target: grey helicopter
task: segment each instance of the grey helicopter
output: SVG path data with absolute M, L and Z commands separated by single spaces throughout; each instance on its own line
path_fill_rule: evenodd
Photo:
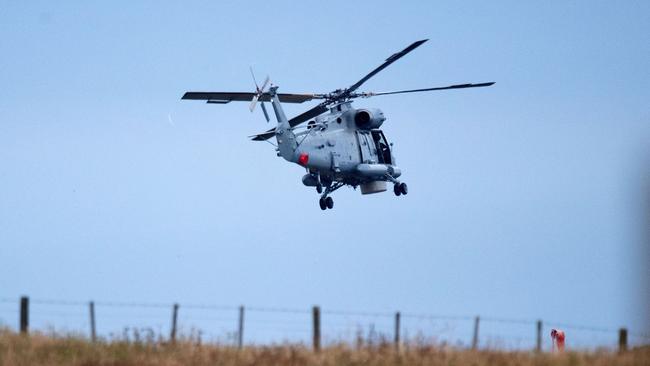
M 396 196 L 408 194 L 407 184 L 397 179 L 401 176 L 401 170 L 396 164 L 392 150 L 393 144 L 389 142 L 380 128 L 386 119 L 382 111 L 377 108 L 352 108 L 353 99 L 385 95 L 492 86 L 494 82 L 467 84 L 384 92 L 357 92 L 358 88 L 373 76 L 427 41 L 426 39 L 413 43 L 401 51 L 390 56 L 379 66 L 351 86 L 323 94 L 300 94 L 278 93 L 278 86 L 270 84 L 268 76 L 259 87 L 251 68 L 251 72 L 256 88 L 256 92 L 186 92 L 181 99 L 204 100 L 209 104 L 224 104 L 234 101 L 250 102 L 249 108 L 252 113 L 259 101 L 266 121 L 271 120 L 263 102 L 271 102 L 277 122 L 277 126 L 263 133 L 251 136 L 253 141 L 266 141 L 275 136 L 277 156 L 306 168 L 302 181 L 305 186 L 314 187 L 320 196 L 319 205 L 322 210 L 332 209 L 334 204 L 331 194 L 343 186 L 359 187 L 362 195 L 387 191 L 387 182 L 393 183 L 393 191 Z M 290 119 L 287 119 L 281 103 L 301 103 L 312 100 L 324 100 L 316 106 Z

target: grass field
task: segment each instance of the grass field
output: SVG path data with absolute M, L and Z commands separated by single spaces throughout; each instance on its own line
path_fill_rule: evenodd
M 234 366 L 279 365 L 295 366 L 302 365 L 386 365 L 470 365 L 474 366 L 491 365 L 637 365 L 650 366 L 650 346 L 632 349 L 622 354 L 610 351 L 580 352 L 567 352 L 561 355 L 556 354 L 491 350 L 473 351 L 455 348 L 419 345 L 415 346 L 405 345 L 399 353 L 390 345 L 367 347 L 356 349 L 343 345 L 328 346 L 316 354 L 303 345 L 250 346 L 241 350 L 228 346 L 196 343 L 188 341 L 180 341 L 174 344 L 157 341 L 153 342 L 100 341 L 93 343 L 82 337 L 47 335 L 37 333 L 26 336 L 5 330 L 0 332 L 0 366 L 31 365 L 171 365 L 230 365 Z

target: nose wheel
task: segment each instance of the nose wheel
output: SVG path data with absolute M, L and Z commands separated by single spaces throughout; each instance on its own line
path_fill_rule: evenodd
M 408 193 L 408 187 L 405 182 L 404 184 L 403 182 L 401 183 L 395 183 L 394 186 L 394 192 L 396 196 L 405 195 Z
M 334 203 L 332 198 L 328 196 L 329 197 L 326 197 L 320 198 L 319 203 L 321 210 L 331 209 L 334 207 Z

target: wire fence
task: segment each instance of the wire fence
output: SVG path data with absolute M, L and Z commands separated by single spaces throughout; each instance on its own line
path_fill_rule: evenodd
M 93 328 L 98 339 L 134 341 L 166 341 L 176 337 L 194 341 L 236 346 L 286 343 L 312 345 L 317 335 L 319 344 L 327 345 L 343 343 L 358 347 L 392 343 L 403 345 L 446 345 L 465 348 L 517 350 L 530 349 L 547 350 L 551 348 L 550 328 L 562 328 L 567 334 L 567 347 L 573 349 L 620 348 L 623 329 L 580 325 L 529 319 L 518 319 L 456 315 L 371 312 L 321 309 L 316 320 L 315 309 L 283 308 L 210 304 L 182 304 L 135 302 L 97 301 L 91 302 L 50 299 L 28 299 L 28 309 L 21 309 L 21 299 L 0 298 L 0 326 L 19 330 L 23 321 L 28 323 L 29 330 L 37 330 L 54 335 L 71 334 L 92 338 Z M 625 329 L 625 346 L 650 345 L 650 334 Z

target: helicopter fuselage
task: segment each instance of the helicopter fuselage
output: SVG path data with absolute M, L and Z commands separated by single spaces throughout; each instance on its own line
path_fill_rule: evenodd
M 329 113 L 317 117 L 308 123 L 303 131 L 294 131 L 293 136 L 278 136 L 279 141 L 283 138 L 293 140 L 293 155 L 279 154 L 287 160 L 305 167 L 308 173 L 301 179 L 306 186 L 328 185 L 339 183 L 355 187 L 360 186 L 363 194 L 382 192 L 386 190 L 386 181 L 393 181 L 402 174 L 397 166 L 391 148 L 383 133 L 379 128 L 386 119 L 380 109 L 354 109 L 349 101 L 332 106 Z

